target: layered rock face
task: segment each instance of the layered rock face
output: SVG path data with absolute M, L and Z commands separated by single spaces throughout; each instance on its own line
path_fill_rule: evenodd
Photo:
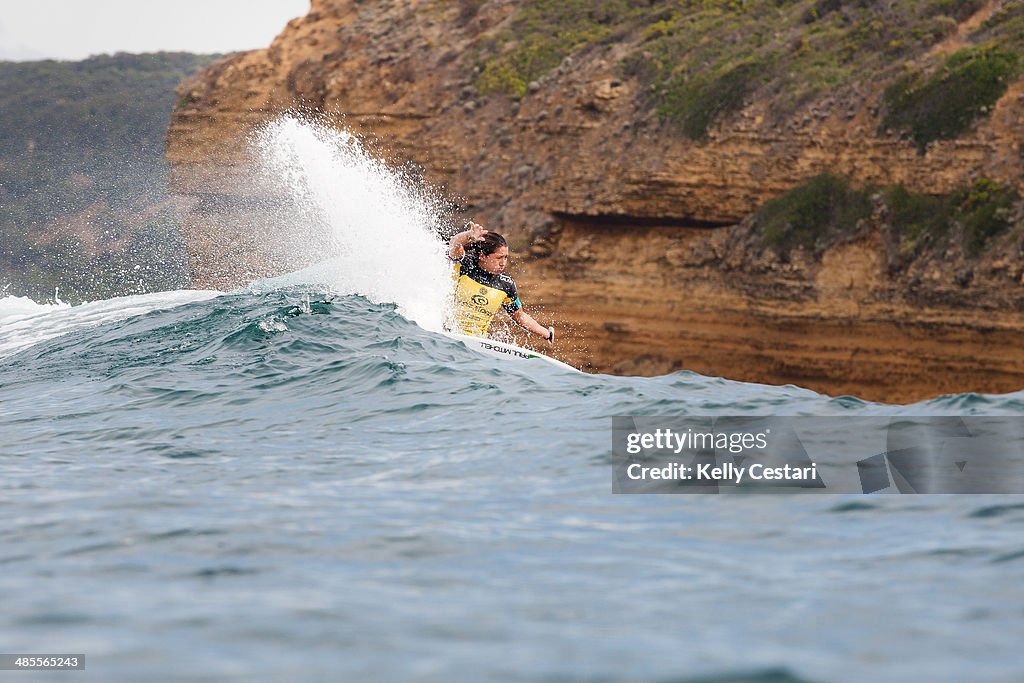
M 254 182 L 246 140 L 258 126 L 283 112 L 297 110 L 360 134 L 392 162 L 416 164 L 426 181 L 453 199 L 453 217 L 472 218 L 510 237 L 520 261 L 512 266 L 527 303 L 567 332 L 553 354 L 595 371 L 651 375 L 685 368 L 737 380 L 801 386 L 876 400 L 908 401 L 951 392 L 1006 392 L 1024 387 L 1024 301 L 1017 262 L 987 262 L 965 282 L 955 255 L 916 274 L 891 275 L 884 254 L 884 221 L 856 243 L 840 245 L 816 262 L 755 264 L 756 250 L 737 248 L 745 232 L 736 225 L 767 201 L 819 172 L 839 172 L 862 184 L 900 183 L 918 192 L 947 192 L 983 176 L 1024 189 L 1020 141 L 1024 139 L 1024 81 L 1014 84 L 970 136 L 931 145 L 923 156 L 909 142 L 879 135 L 875 110 L 881 88 L 866 79 L 857 95 L 811 103 L 784 126 L 773 122 L 757 100 L 698 142 L 688 139 L 639 103 L 638 82 L 621 76 L 618 66 L 627 46 L 612 41 L 574 55 L 529 89 L 520 102 L 498 94 L 483 98 L 475 86 L 474 57 L 480 38 L 504 25 L 518 2 L 363 2 L 314 0 L 309 15 L 291 22 L 268 49 L 231 56 L 182 85 L 168 135 L 172 191 L 187 207 L 184 219 L 195 286 L 226 288 L 295 266 L 288 254 L 266 253 L 258 234 L 271 228 L 266 197 Z

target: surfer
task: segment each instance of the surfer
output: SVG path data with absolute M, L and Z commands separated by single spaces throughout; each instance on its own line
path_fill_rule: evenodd
M 509 249 L 506 240 L 500 234 L 486 230 L 481 225 L 470 222 L 463 231 L 454 235 L 450 240 L 448 256 L 453 263 L 453 278 L 455 282 L 454 324 L 459 332 L 475 336 L 486 336 L 490 324 L 498 309 L 502 308 L 515 322 L 535 335 L 553 343 L 554 327 L 542 327 L 534 318 L 524 311 L 513 280 L 505 271 L 509 257 Z

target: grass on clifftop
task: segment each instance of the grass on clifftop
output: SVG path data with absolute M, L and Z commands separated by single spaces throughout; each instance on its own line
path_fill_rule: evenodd
M 980 256 L 996 237 L 1010 228 L 1014 206 L 1022 199 L 1016 190 L 988 179 L 980 179 L 971 185 L 947 195 L 914 194 L 897 185 L 880 188 L 854 188 L 844 179 L 827 173 L 812 178 L 764 205 L 753 215 L 754 224 L 764 243 L 786 256 L 795 249 L 801 248 L 816 254 L 846 238 L 856 237 L 867 226 L 876 202 L 880 202 L 886 211 L 891 228 L 898 239 L 900 255 L 907 255 L 928 244 L 943 245 L 955 235 L 961 236 L 963 252 L 972 259 Z
M 624 37 L 630 26 L 650 12 L 650 8 L 625 0 L 538 0 L 524 4 L 515 12 L 509 27 L 489 41 L 487 51 L 496 54 L 486 59 L 476 82 L 477 87 L 483 94 L 502 93 L 521 99 L 526 93 L 529 83 L 542 77 L 561 63 L 563 59 L 579 48 L 607 39 Z
M 502 93 L 518 98 L 525 96 L 530 82 L 541 79 L 569 56 L 601 43 L 620 43 L 628 49 L 618 66 L 622 75 L 641 81 L 640 105 L 656 110 L 663 120 L 675 122 L 690 138 L 702 139 L 713 125 L 746 106 L 756 95 L 768 100 L 772 117 L 780 122 L 814 99 L 839 93 L 865 79 L 891 81 L 902 77 L 908 64 L 917 59 L 926 68 L 928 50 L 956 32 L 958 25 L 984 7 L 984 0 L 650 0 L 640 3 L 617 0 L 540 0 L 519 5 L 501 30 L 481 40 L 477 87 L 483 94 Z M 966 40 L 975 45 L 987 45 L 985 53 L 999 62 L 960 58 L 951 65 L 968 75 L 988 71 L 1005 75 L 1002 63 L 1013 60 L 1024 43 L 1024 12 L 1016 2 L 995 15 Z M 931 109 L 939 119 L 958 119 L 963 105 L 953 98 L 950 112 L 942 112 L 945 100 L 935 101 Z M 915 126 L 916 115 L 910 112 L 892 126 Z

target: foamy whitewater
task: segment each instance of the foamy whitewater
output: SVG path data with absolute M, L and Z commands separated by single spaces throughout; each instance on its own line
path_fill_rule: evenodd
M 268 241 L 305 234 L 309 261 L 302 271 L 228 292 L 164 292 L 71 306 L 0 298 L 0 513 L 0 640 L 6 653 L 83 653 L 85 671 L 7 674 L 20 680 L 131 681 L 862 681 L 1018 681 L 1024 616 L 1024 496 L 780 495 L 611 495 L 611 417 L 617 415 L 1022 415 L 1024 396 L 951 395 L 909 406 L 890 406 L 680 372 L 655 378 L 590 375 L 490 358 L 436 332 L 443 319 L 448 277 L 435 205 L 414 183 L 374 162 L 350 135 L 283 118 L 258 138 L 271 180 L 300 207 Z
M 311 241 L 310 268 L 258 284 L 271 287 L 315 282 L 338 294 L 359 294 L 377 303 L 396 303 L 400 314 L 428 330 L 441 331 L 450 294 L 450 267 L 445 258 L 446 245 L 440 240 L 439 201 L 402 173 L 391 170 L 367 153 L 356 137 L 345 131 L 323 128 L 287 116 L 267 126 L 255 140 L 262 153 L 264 177 L 274 190 L 293 198 L 302 211 L 288 220 L 309 226 L 307 232 L 321 236 Z

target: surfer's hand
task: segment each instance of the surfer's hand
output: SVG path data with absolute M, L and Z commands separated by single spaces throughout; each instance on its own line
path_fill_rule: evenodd
M 553 343 L 554 337 L 554 329 L 552 325 L 547 328 L 548 332 L 547 340 L 549 343 Z
M 452 236 L 449 243 L 448 258 L 453 261 L 460 261 L 465 254 L 465 248 L 472 243 L 480 241 L 489 232 L 480 225 L 470 221 L 465 224 L 463 231 Z
M 473 242 L 480 241 L 488 231 L 483 226 L 471 221 L 465 225 L 465 231 L 468 235 L 469 241 Z

